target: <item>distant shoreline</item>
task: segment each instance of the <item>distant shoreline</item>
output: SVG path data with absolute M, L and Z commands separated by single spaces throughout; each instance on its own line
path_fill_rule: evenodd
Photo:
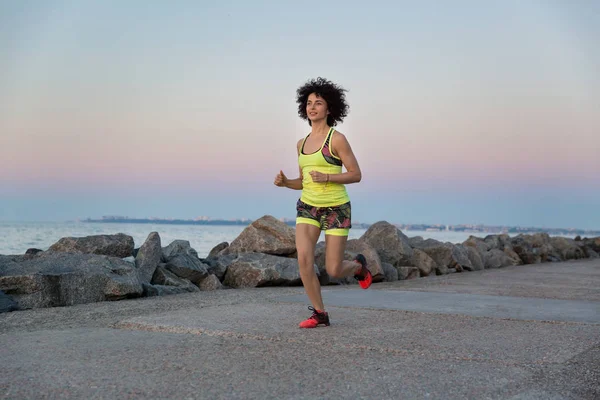
M 411 231 L 440 231 L 463 232 L 477 234 L 505 234 L 514 235 L 523 234 L 546 233 L 550 235 L 582 235 L 594 237 L 600 235 L 600 231 L 580 229 L 549 228 L 549 229 L 530 227 L 492 227 L 481 225 L 475 227 L 471 225 L 438 225 L 416 224 L 394 224 L 402 230 Z M 99 219 L 90 219 L 80 220 L 80 222 L 89 223 L 126 223 L 149 224 L 178 225 L 232 226 L 248 226 L 254 221 L 250 220 L 224 220 L 220 219 L 200 220 L 165 219 L 131 218 L 109 217 Z M 360 229 L 367 229 L 373 224 L 359 223 L 355 223 L 352 227 Z M 284 220 L 283 222 L 290 226 L 295 226 L 295 220 Z

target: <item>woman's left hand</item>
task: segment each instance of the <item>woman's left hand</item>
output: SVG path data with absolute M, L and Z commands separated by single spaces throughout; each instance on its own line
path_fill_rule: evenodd
M 329 181 L 329 174 L 325 174 L 317 171 L 312 170 L 314 171 L 310 171 L 310 174 L 312 178 L 313 182 L 320 183 L 324 183 Z

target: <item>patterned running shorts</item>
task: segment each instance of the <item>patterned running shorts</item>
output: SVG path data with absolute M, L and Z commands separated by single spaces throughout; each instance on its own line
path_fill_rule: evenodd
M 314 225 L 325 231 L 326 235 L 347 236 L 351 227 L 351 203 L 349 202 L 337 206 L 329 207 L 318 207 L 310 205 L 298 200 L 296 207 L 297 213 L 296 224 L 302 223 Z

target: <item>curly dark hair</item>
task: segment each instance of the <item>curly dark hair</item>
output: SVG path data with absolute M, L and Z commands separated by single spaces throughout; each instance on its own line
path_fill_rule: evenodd
M 298 104 L 298 113 L 301 118 L 308 121 L 310 126 L 312 123 L 308 117 L 306 110 L 308 98 L 310 94 L 315 93 L 326 101 L 329 113 L 327 117 L 327 125 L 334 126 L 338 123 L 342 123 L 344 118 L 348 115 L 349 110 L 349 106 L 346 102 L 345 95 L 346 90 L 330 81 L 324 78 L 320 77 L 307 81 L 304 85 L 297 89 L 297 97 L 296 101 Z

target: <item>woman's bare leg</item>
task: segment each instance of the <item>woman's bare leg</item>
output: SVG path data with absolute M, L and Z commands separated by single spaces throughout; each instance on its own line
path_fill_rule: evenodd
M 299 271 L 302 282 L 308 297 L 313 307 L 320 311 L 324 311 L 324 305 L 322 300 L 320 283 L 314 269 L 314 258 L 315 248 L 321 232 L 320 228 L 316 226 L 308 224 L 301 223 L 296 225 L 296 246 L 298 254 Z
M 352 261 L 344 260 L 344 256 L 347 239 L 347 236 L 326 235 L 325 234 L 326 242 L 326 268 L 328 275 L 336 278 L 340 278 L 348 276 L 352 276 L 359 272 L 362 265 L 356 261 Z

